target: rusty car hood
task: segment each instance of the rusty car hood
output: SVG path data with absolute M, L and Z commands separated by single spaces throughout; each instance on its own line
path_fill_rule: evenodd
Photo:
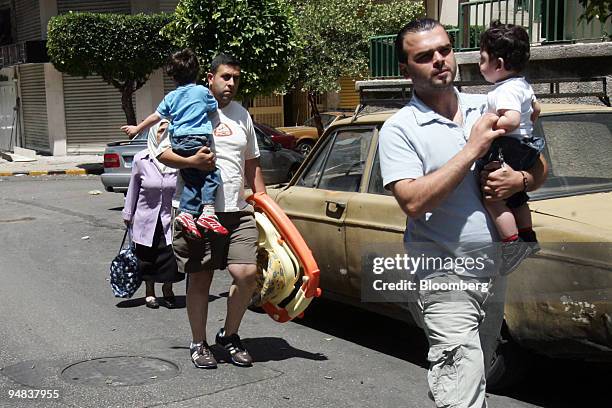
M 530 202 L 531 211 L 540 214 L 563 219 L 612 231 L 612 217 L 610 216 L 612 209 L 612 192 L 588 194 Z

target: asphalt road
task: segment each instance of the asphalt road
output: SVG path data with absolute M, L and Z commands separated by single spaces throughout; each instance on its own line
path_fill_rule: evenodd
M 109 263 L 117 251 L 122 235 L 121 212 L 123 195 L 103 192 L 98 176 L 0 177 L 0 407 L 141 407 L 156 406 L 183 407 L 428 407 L 425 364 L 426 344 L 420 332 L 401 323 L 332 302 L 318 300 L 308 309 L 304 320 L 277 325 L 267 315 L 247 312 L 240 333 L 256 362 L 253 368 L 240 368 L 224 363 L 216 370 L 196 370 L 190 363 L 188 349 L 190 334 L 184 308 L 151 310 L 144 307 L 144 288 L 129 301 L 113 298 L 107 279 Z M 609 406 L 608 394 L 612 369 L 607 366 L 535 358 L 523 384 L 502 395 L 490 394 L 488 400 L 490 407 L 564 407 Z M 222 324 L 229 280 L 226 272 L 217 272 L 210 295 L 209 342 Z M 185 282 L 176 285 L 179 304 L 184 307 Z M 214 349 L 219 360 L 226 357 L 221 349 Z M 89 195 L 90 190 L 102 191 L 101 195 Z

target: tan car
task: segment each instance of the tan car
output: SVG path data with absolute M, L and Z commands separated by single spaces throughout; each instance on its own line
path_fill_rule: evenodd
M 300 126 L 286 127 L 278 127 L 277 129 L 288 134 L 293 135 L 296 139 L 296 145 L 295 150 L 301 153 L 305 157 L 308 155 L 318 138 L 318 133 L 313 116 L 304 122 L 304 125 Z M 351 112 L 335 111 L 331 111 L 329 112 L 321 112 L 321 118 L 324 131 L 335 121 L 351 115 Z
M 535 130 L 544 135 L 547 143 L 545 154 L 551 168 L 545 185 L 532 195 L 531 207 L 534 225 L 543 250 L 528 259 L 510 276 L 503 337 L 511 342 L 502 342 L 489 381 L 491 386 L 502 386 L 521 370 L 513 365 L 521 361 L 517 345 L 545 355 L 612 361 L 612 108 L 581 105 L 545 105 Z M 336 121 L 324 134 L 288 186 L 268 191 L 291 218 L 312 250 L 321 270 L 321 286 L 324 296 L 408 321 L 409 313 L 398 303 L 363 303 L 362 288 L 365 274 L 371 274 L 367 260 L 381 251 L 402 251 L 402 237 L 407 219 L 389 192 L 383 189 L 377 153 L 378 129 L 394 112 L 385 112 Z

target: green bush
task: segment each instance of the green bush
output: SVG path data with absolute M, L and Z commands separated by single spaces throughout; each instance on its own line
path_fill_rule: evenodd
M 159 34 L 160 30 L 173 19 L 171 14 L 134 15 L 97 13 L 71 13 L 55 16 L 49 21 L 48 30 L 47 49 L 51 62 L 60 71 L 75 76 L 83 76 L 100 75 L 104 81 L 118 88 L 122 95 L 122 104 L 128 123 L 135 124 L 136 120 L 132 103 L 132 94 L 145 84 L 151 72 L 163 66 L 172 50 L 172 44 Z

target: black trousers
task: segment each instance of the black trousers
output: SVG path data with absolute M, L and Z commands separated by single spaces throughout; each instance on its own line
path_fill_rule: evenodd
M 179 272 L 173 250 L 171 244 L 166 244 L 160 216 L 158 218 L 151 248 L 150 247 L 135 243 L 135 253 L 139 261 L 139 269 L 143 280 L 159 283 L 171 283 L 178 282 L 184 279 L 184 274 Z

